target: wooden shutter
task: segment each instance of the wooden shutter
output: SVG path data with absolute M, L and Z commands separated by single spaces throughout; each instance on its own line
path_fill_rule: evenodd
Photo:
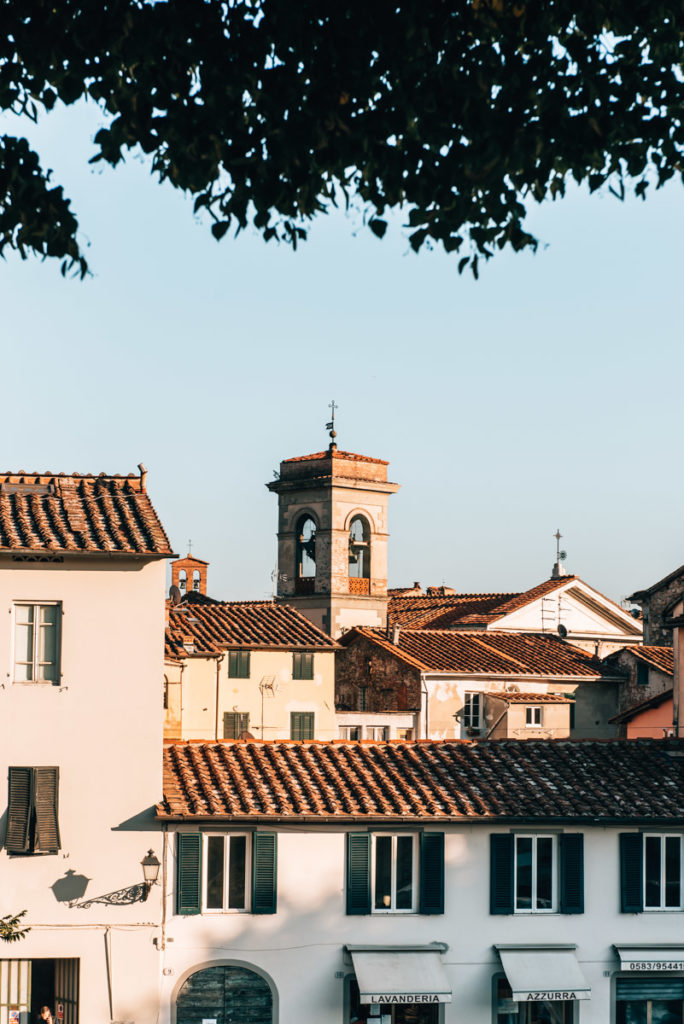
M 490 914 L 505 915 L 514 913 L 514 836 L 510 834 L 490 834 Z
M 176 910 L 177 914 L 191 915 L 201 913 L 202 880 L 202 837 L 200 833 L 177 833 L 177 861 Z
M 257 832 L 253 834 L 252 847 L 252 914 L 275 914 L 277 909 L 277 835 L 273 833 L 261 833 Z
M 58 820 L 58 801 L 59 769 L 55 767 L 35 767 L 34 772 L 34 793 L 35 827 L 34 852 L 55 853 L 60 849 L 60 840 Z
M 579 914 L 584 913 L 584 874 L 583 837 L 582 833 L 573 834 L 569 833 L 560 835 L 560 912 L 566 914 Z
M 426 832 L 420 834 L 420 914 L 444 914 L 444 833 Z
M 348 915 L 366 915 L 371 913 L 370 855 L 371 837 L 369 833 L 361 832 L 351 832 L 347 834 L 346 851 L 346 866 L 347 900 L 346 911 Z
M 30 835 L 30 822 L 32 807 L 33 769 L 29 767 L 9 767 L 8 825 L 5 845 L 8 853 L 24 853 L 29 851 Z
M 623 833 L 619 834 L 620 852 L 621 913 L 638 913 L 643 911 L 643 837 L 641 833 Z

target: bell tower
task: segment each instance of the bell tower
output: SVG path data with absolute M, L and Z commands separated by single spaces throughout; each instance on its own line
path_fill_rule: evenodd
M 279 509 L 278 539 L 277 600 L 295 606 L 316 625 L 334 637 L 356 625 L 385 626 L 387 610 L 388 499 L 400 486 L 387 480 L 387 461 L 338 450 L 333 420 L 329 425 L 331 442 L 327 450 L 281 461 L 279 477 L 266 486 L 278 495 Z

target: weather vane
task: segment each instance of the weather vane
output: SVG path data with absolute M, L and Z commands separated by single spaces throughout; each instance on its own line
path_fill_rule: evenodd
M 335 426 L 335 410 L 340 407 L 338 406 L 333 399 L 329 405 L 330 410 L 331 408 L 331 420 L 326 425 L 326 430 L 328 430 L 331 439 L 330 448 L 332 450 L 337 446 L 335 441 L 337 434 L 334 428 Z

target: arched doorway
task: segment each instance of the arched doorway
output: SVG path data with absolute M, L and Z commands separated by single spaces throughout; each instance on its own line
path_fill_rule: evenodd
M 176 1024 L 201 1024 L 208 1020 L 221 1024 L 273 1024 L 273 996 L 268 982 L 260 975 L 244 966 L 221 965 L 197 971 L 188 977 L 179 991 L 176 1002 Z

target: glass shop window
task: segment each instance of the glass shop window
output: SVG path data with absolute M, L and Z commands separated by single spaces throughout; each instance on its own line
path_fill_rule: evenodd
M 496 990 L 496 1024 L 574 1024 L 575 1001 L 533 1001 L 522 1003 L 513 1001 L 510 986 L 505 978 L 501 978 L 497 981 Z
M 355 979 L 351 979 L 350 988 L 350 1014 L 347 1019 L 350 1024 L 439 1024 L 440 1018 L 440 1009 L 439 1004 L 424 1005 L 400 1005 L 396 1006 L 382 1004 L 368 1005 L 360 1003 L 358 985 Z

